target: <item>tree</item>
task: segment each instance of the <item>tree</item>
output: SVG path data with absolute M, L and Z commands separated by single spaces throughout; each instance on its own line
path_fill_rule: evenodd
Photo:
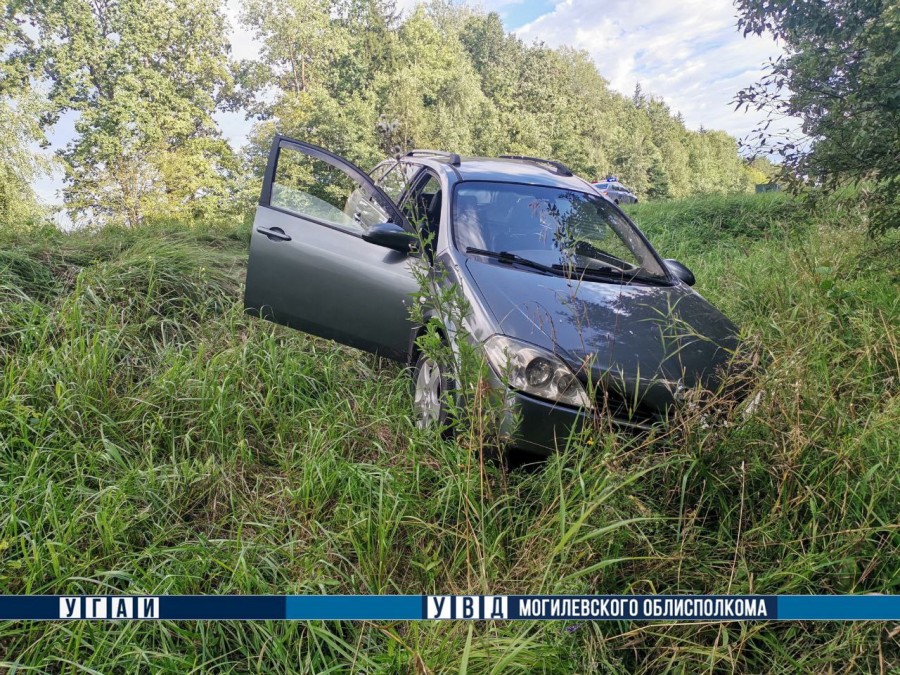
M 51 168 L 50 158 L 32 148 L 44 139 L 38 121 L 46 106 L 46 101 L 38 92 L 25 90 L 17 95 L 0 96 L 0 224 L 15 224 L 39 214 L 39 205 L 31 183 Z
M 780 171 L 780 167 L 772 163 L 767 157 L 761 156 L 757 156 L 745 160 L 745 169 L 751 181 L 754 185 L 765 184 L 775 182 Z
M 397 49 L 397 30 L 400 24 L 400 15 L 394 0 L 342 0 L 337 11 L 337 25 L 347 38 L 349 47 L 334 64 L 335 69 L 342 74 L 339 81 L 332 80 L 332 85 L 349 94 L 363 91 L 367 88 L 374 73 L 389 70 L 393 67 Z
M 453 22 L 447 16 L 448 7 L 437 2 L 438 17 L 449 28 L 442 33 L 437 24 L 423 8 L 418 8 L 399 29 L 397 65 L 392 72 L 379 73 L 376 79 L 380 107 L 388 117 L 399 120 L 414 146 L 446 148 L 463 153 L 473 153 L 481 144 L 481 133 L 492 126 L 484 117 L 491 109 L 481 88 L 481 81 L 461 43 Z
M 744 163 L 739 154 L 737 140 L 724 132 L 705 129 L 689 137 L 689 167 L 690 179 L 693 183 L 692 194 L 723 194 L 752 191 L 753 185 L 744 167 Z
M 642 88 L 640 82 L 636 82 L 634 90 L 632 97 L 632 103 L 636 108 L 640 108 L 644 106 L 646 102 L 646 97 L 644 96 Z
M 785 55 L 769 63 L 767 74 L 758 83 L 738 93 L 736 104 L 768 111 L 769 119 L 758 131 L 754 143 L 784 157 L 785 173 L 796 190 L 812 183 L 831 191 L 848 182 L 872 186 L 872 232 L 900 225 L 900 67 L 900 4 L 895 0 L 833 0 L 829 2 L 799 2 L 795 0 L 738 0 L 739 24 L 746 34 L 771 33 L 785 45 Z M 805 139 L 775 139 L 767 132 L 772 122 L 786 116 L 800 118 Z
M 105 220 L 120 219 L 134 226 L 148 215 L 204 215 L 221 209 L 227 200 L 230 174 L 236 169 L 235 161 L 212 116 L 231 84 L 224 19 L 218 0 L 11 0 L 7 7 L 6 33 L 9 44 L 5 67 L 0 78 L 0 89 L 7 91 L 33 80 L 48 82 L 50 111 L 42 120 L 44 127 L 55 122 L 64 111 L 74 111 L 76 136 L 60 153 L 66 172 L 65 201 L 75 215 L 86 214 Z
M 317 84 L 322 85 L 328 80 L 333 64 L 347 52 L 349 46 L 346 34 L 340 30 L 333 16 L 338 10 L 338 0 L 246 0 L 244 5 L 243 22 L 254 30 L 255 37 L 262 42 L 261 56 L 265 69 L 260 73 L 264 81 L 291 95 L 298 95 Z
M 670 108 L 661 100 L 650 97 L 646 104 L 646 112 L 650 121 L 650 132 L 653 145 L 659 151 L 653 154 L 648 175 L 650 190 L 647 196 L 651 198 L 674 198 L 687 196 L 695 190 L 689 167 L 689 135 L 680 116 L 673 116 Z M 654 185 L 665 183 L 663 187 L 654 190 Z
M 651 199 L 664 200 L 671 197 L 668 173 L 660 157 L 654 158 L 648 171 L 648 177 L 649 187 L 646 194 Z
M 376 81 L 380 73 L 396 71 L 398 19 L 393 2 L 384 0 L 246 0 L 241 18 L 263 45 L 260 61 L 242 64 L 239 85 L 245 96 L 244 107 L 261 122 L 255 127 L 247 152 L 247 159 L 252 171 L 257 174 L 262 171 L 272 134 L 278 132 L 321 145 L 368 168 L 384 156 L 379 150 L 379 107 Z
M 641 198 L 649 195 L 680 197 L 700 192 L 722 192 L 747 189 L 749 182 L 734 139 L 721 132 L 693 132 L 662 102 L 637 88 L 634 98 L 613 92 L 587 53 L 569 48 L 552 49 L 541 43 L 526 44 L 505 30 L 498 14 L 481 12 L 444 0 L 431 0 L 399 20 L 392 0 L 245 0 L 243 20 L 263 44 L 260 61 L 241 63 L 237 101 L 258 120 L 246 157 L 258 173 L 264 164 L 272 134 L 276 131 L 328 147 L 367 168 L 383 157 L 415 147 L 434 147 L 469 154 L 518 154 L 549 157 L 566 162 L 579 176 L 594 177 L 617 173 Z

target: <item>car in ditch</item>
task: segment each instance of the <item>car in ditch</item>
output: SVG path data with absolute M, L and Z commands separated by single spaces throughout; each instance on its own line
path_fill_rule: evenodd
M 273 140 L 252 231 L 245 290 L 245 310 L 266 319 L 410 365 L 413 378 L 413 408 L 421 426 L 446 423 L 454 379 L 453 367 L 419 347 L 425 324 L 435 323 L 453 351 L 462 339 L 482 352 L 489 366 L 490 385 L 507 404 L 501 431 L 507 445 L 545 454 L 561 446 L 572 431 L 601 420 L 626 428 L 647 429 L 662 423 L 689 391 L 715 389 L 724 382 L 724 370 L 738 344 L 736 326 L 692 288 L 694 276 L 683 264 L 662 258 L 623 212 L 559 162 L 529 157 L 464 157 L 451 153 L 420 149 L 382 162 L 368 173 L 334 152 L 280 135 Z M 461 293 L 468 311 L 462 319 L 445 316 L 423 291 L 423 279 L 438 279 Z M 424 301 L 424 311 L 416 321 L 410 304 Z

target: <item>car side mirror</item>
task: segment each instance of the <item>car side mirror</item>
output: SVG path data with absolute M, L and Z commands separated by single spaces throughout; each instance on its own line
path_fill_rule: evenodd
M 693 286 L 695 283 L 695 277 L 692 271 L 686 266 L 674 259 L 665 259 L 664 261 L 669 271 L 676 277 L 689 286 Z
M 405 253 L 409 253 L 415 246 L 417 239 L 415 235 L 409 232 L 398 225 L 390 222 L 385 222 L 369 226 L 361 237 L 364 241 Z

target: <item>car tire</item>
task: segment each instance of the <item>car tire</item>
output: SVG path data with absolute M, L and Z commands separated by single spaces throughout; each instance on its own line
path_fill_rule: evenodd
M 450 406 L 447 399 L 455 389 L 455 383 L 448 373 L 448 369 L 440 364 L 432 357 L 423 353 L 419 353 L 412 375 L 413 406 L 417 427 L 422 428 L 438 428 L 445 439 L 451 437 L 453 432 Z

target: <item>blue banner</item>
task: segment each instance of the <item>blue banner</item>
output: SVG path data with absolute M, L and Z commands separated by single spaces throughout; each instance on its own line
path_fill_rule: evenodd
M 867 596 L 779 596 L 779 620 L 873 620 L 896 621 L 900 612 L 900 596 L 888 596 L 871 595 Z
M 287 601 L 285 618 L 289 620 L 423 620 L 424 596 L 385 595 L 371 596 L 361 596 L 288 596 Z
M 0 596 L 0 620 L 360 620 L 383 621 L 434 620 L 558 620 L 573 621 L 596 620 L 657 621 L 863 620 L 900 621 L 900 596 L 863 595 L 845 596 L 793 596 L 749 595 L 735 596 L 657 595 L 552 596 L 548 595 L 480 596 L 373 595 L 261 596 L 47 596 Z

